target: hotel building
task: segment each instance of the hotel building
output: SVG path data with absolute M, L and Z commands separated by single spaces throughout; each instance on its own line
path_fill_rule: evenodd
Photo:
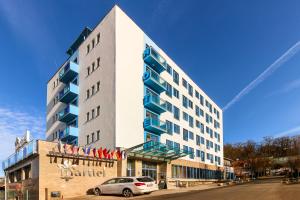
M 151 176 L 159 182 L 166 182 L 168 188 L 186 184 L 191 185 L 201 184 L 205 181 L 212 181 L 223 178 L 223 120 L 222 111 L 187 74 L 136 25 L 118 6 L 114 6 L 94 29 L 85 28 L 67 51 L 68 57 L 49 81 L 47 85 L 47 124 L 46 141 L 26 141 L 21 148 L 16 149 L 15 153 L 2 163 L 2 167 L 5 171 L 8 189 L 8 197 L 14 199 L 19 193 L 23 195 L 33 194 L 29 199 L 47 199 L 58 194 L 64 197 L 82 195 L 89 189 L 110 177 L 121 176 Z M 68 144 L 94 148 L 120 149 L 126 151 L 126 158 L 118 161 L 112 161 L 102 160 L 86 154 L 82 155 L 55 151 L 58 139 Z M 71 161 L 76 164 L 76 171 L 63 176 L 59 163 L 64 163 L 65 168 L 72 166 Z M 112 163 L 109 169 L 101 164 L 107 162 Z
M 54 141 L 60 138 L 64 142 L 77 144 L 81 146 L 102 147 L 110 149 L 121 148 L 130 149 L 151 140 L 153 144 L 163 144 L 174 149 L 179 149 L 188 154 L 180 159 L 197 166 L 211 166 L 215 169 L 223 167 L 223 126 L 222 111 L 187 74 L 134 23 L 119 7 L 115 6 L 100 22 L 93 30 L 85 28 L 68 50 L 69 57 L 48 82 L 47 89 L 47 130 L 46 137 L 48 141 Z M 172 177 L 180 176 L 183 164 L 178 165 L 174 164 Z M 150 162 L 143 162 L 144 167 L 156 168 Z M 199 176 L 186 173 L 185 178 Z M 130 171 L 131 163 L 126 164 Z

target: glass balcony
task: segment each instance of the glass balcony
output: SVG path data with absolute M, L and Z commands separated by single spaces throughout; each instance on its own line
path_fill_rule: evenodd
M 77 118 L 78 114 L 78 107 L 70 104 L 69 106 L 68 104 L 68 106 L 58 113 L 59 117 L 59 119 L 61 122 L 68 123 L 72 121 Z
M 2 163 L 2 168 L 3 170 L 8 168 L 23 160 L 28 157 L 36 153 L 37 153 L 37 142 L 34 140 L 32 140 L 26 145 L 22 148 L 17 151 L 17 152 L 13 154 L 5 160 Z
M 64 130 L 59 133 L 59 137 L 61 140 L 61 141 L 69 143 L 73 141 L 78 138 L 78 128 L 73 126 L 67 126 Z
M 166 105 L 165 101 L 161 99 L 158 95 L 151 94 L 147 94 L 149 95 L 144 96 L 143 102 L 145 107 L 150 110 L 154 111 L 156 113 L 160 114 L 164 112 L 166 112 Z
M 63 67 L 59 73 L 59 80 L 64 83 L 66 84 L 70 82 L 77 76 L 79 71 L 79 67 L 77 63 L 71 61 L 67 61 L 69 62 Z
M 161 134 L 165 132 L 166 132 L 166 126 L 165 122 L 163 122 L 156 118 L 150 117 L 148 117 L 144 119 L 144 124 L 143 122 L 144 128 L 144 129 L 150 132 L 157 133 L 157 134 Z
M 167 64 L 165 59 L 152 47 L 148 47 L 144 50 L 143 57 L 145 63 L 146 63 L 156 71 L 156 72 L 161 73 L 162 71 L 166 70 L 166 64 Z
M 154 71 L 150 69 L 149 69 L 144 73 L 143 78 L 144 84 L 151 88 L 158 93 L 160 93 L 166 91 L 166 81 L 160 77 L 160 75 Z
M 77 97 L 79 93 L 79 89 L 78 86 L 72 83 L 69 83 L 64 89 L 59 92 L 59 100 L 64 103 L 68 103 L 67 104 L 71 102 Z

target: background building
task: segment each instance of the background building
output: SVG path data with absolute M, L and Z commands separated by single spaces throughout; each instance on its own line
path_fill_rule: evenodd
M 172 173 L 169 178 L 210 179 L 217 179 L 223 166 L 223 127 L 222 110 L 193 82 L 189 76 L 150 39 L 119 7 L 115 6 L 101 21 L 93 30 L 85 28 L 68 50 L 69 57 L 49 81 L 47 87 L 47 131 L 46 136 L 48 141 L 55 141 L 59 138 L 64 142 L 93 147 L 103 147 L 111 149 L 120 148 L 131 149 L 131 161 L 126 163 L 127 175 L 133 167 L 137 175 L 149 175 L 156 178 L 159 170 L 157 157 L 166 157 L 165 161 L 170 160 L 175 160 L 183 156 L 182 160 L 172 164 Z M 149 152 L 141 150 L 139 155 L 134 147 L 149 141 L 153 141 L 150 145 L 152 150 Z M 162 144 L 166 151 L 157 153 L 154 148 Z M 140 164 L 134 163 L 138 159 L 142 159 Z

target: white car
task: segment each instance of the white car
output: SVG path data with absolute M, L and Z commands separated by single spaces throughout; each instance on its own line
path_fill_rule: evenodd
M 125 197 L 130 197 L 137 194 L 148 194 L 154 191 L 158 190 L 158 186 L 152 178 L 148 177 L 116 177 L 118 178 L 113 178 L 106 181 L 100 185 L 99 185 L 94 188 L 94 192 L 96 195 L 107 194 L 123 195 Z

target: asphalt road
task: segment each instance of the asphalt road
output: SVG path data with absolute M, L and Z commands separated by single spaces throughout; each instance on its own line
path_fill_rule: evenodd
M 146 197 L 148 198 L 142 197 L 136 199 L 157 200 L 164 199 L 164 200 L 168 199 L 177 200 L 198 200 L 204 199 L 204 200 L 208 199 L 215 200 L 293 200 L 300 199 L 300 184 L 284 185 L 277 181 L 257 181 L 256 183 L 252 183 L 241 185 L 227 187 L 215 189 L 208 190 L 187 192 L 183 193 L 171 194 L 160 196 Z
M 300 184 L 284 185 L 280 183 L 280 179 L 271 179 L 267 180 L 259 180 L 254 182 L 241 185 L 237 185 L 219 188 L 210 189 L 204 190 L 196 190 L 178 193 L 161 194 L 154 192 L 154 194 L 137 196 L 128 199 L 137 200 L 196 200 L 205 200 L 209 199 L 214 200 L 300 200 Z M 123 200 L 127 198 L 119 196 L 101 196 L 89 195 L 83 197 L 73 198 L 69 200 Z

